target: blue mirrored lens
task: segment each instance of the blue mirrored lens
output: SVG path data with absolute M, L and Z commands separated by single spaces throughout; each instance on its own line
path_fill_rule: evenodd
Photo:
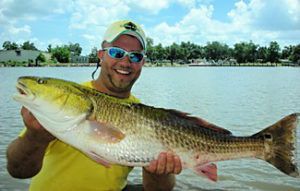
M 140 62 L 143 58 L 143 54 L 139 53 L 131 53 L 130 52 L 129 57 L 132 63 L 133 62 Z
M 141 62 L 144 56 L 142 53 L 134 52 L 128 52 L 120 48 L 114 47 L 112 47 L 108 49 L 108 52 L 109 56 L 115 59 L 120 59 L 124 58 L 127 54 L 128 55 L 131 62 L 137 62 L 135 63 Z
M 126 52 L 124 50 L 115 48 L 110 48 L 108 52 L 111 57 L 115 58 L 120 59 L 124 57 Z

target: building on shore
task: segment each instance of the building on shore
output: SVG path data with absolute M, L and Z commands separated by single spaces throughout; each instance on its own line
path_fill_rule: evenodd
M 70 58 L 70 63 L 89 63 L 89 56 L 85 56 L 71 55 Z
M 17 49 L 15 50 L 0 50 L 0 63 L 11 62 L 19 62 L 28 64 L 28 66 L 37 66 L 38 64 L 38 56 L 43 52 L 36 50 L 29 50 Z

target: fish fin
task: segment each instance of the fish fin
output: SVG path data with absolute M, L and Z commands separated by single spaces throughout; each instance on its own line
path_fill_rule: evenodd
M 198 126 L 212 130 L 216 131 L 217 132 L 229 135 L 232 135 L 232 133 L 228 130 L 211 123 L 210 123 L 203 119 L 196 117 L 192 116 L 188 113 L 183 112 L 173 109 L 155 108 L 156 107 L 147 106 L 143 104 L 139 103 L 133 103 L 131 104 L 130 104 L 129 108 L 134 108 L 136 109 L 146 107 L 149 109 L 155 109 L 154 113 L 165 115 L 172 115 L 170 116 L 171 118 L 175 117 L 182 118 L 191 122 Z
M 98 140 L 103 140 L 104 142 L 111 143 L 117 143 L 121 141 L 125 136 L 120 130 L 111 125 L 107 123 L 104 123 L 93 120 L 90 120 L 88 121 L 90 129 L 90 133 L 92 137 Z
M 206 177 L 207 178 L 212 181 L 216 182 L 218 177 L 217 174 L 217 165 L 213 163 L 208 163 L 203 165 L 203 164 L 195 166 L 193 169 L 197 175 Z
M 99 155 L 92 151 L 89 152 L 85 154 L 87 155 L 87 156 L 96 162 L 106 167 L 106 168 L 110 168 L 111 166 L 111 164 L 109 162 Z
M 228 130 L 220 127 L 214 124 L 210 123 L 205 120 L 198 117 L 190 116 L 190 114 L 189 113 L 185 113 L 177 110 L 167 110 L 169 111 L 173 114 L 179 117 L 186 119 L 195 123 L 199 126 L 210 129 L 216 131 L 220 133 L 231 135 L 232 133 Z
M 256 158 L 259 158 L 265 160 L 277 168 L 284 173 L 292 177 L 299 177 L 299 172 L 296 163 L 296 146 L 297 142 L 296 137 L 296 129 L 299 121 L 300 113 L 296 113 L 289 115 L 280 120 L 276 123 L 270 126 L 256 134 L 251 136 L 255 138 L 260 138 L 264 140 L 265 146 L 265 150 L 263 155 Z

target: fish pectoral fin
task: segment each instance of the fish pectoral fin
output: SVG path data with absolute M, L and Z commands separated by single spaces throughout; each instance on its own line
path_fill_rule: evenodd
M 217 165 L 213 163 L 208 163 L 203 165 L 203 164 L 195 166 L 193 169 L 197 175 L 205 177 L 215 182 L 217 181 Z
M 111 125 L 107 123 L 104 123 L 93 120 L 89 120 L 91 121 L 88 121 L 90 129 L 90 134 L 94 139 L 101 140 L 106 143 L 117 143 L 124 139 L 125 135 L 118 129 Z
M 106 168 L 110 168 L 111 166 L 110 162 L 104 159 L 104 158 L 92 151 L 89 152 L 85 154 L 87 155 L 87 156 L 96 162 L 106 167 Z

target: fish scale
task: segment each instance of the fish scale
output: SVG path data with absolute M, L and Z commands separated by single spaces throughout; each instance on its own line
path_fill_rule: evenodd
M 223 160 L 230 160 L 240 158 L 257 158 L 268 162 L 287 175 L 294 177 L 299 177 L 298 168 L 295 161 L 296 142 L 296 131 L 300 114 L 296 113 L 288 115 L 272 125 L 251 136 L 234 136 L 230 131 L 208 122 L 200 118 L 190 116 L 186 113 L 174 110 L 153 107 L 142 104 L 137 104 L 123 101 L 117 98 L 109 96 L 98 91 L 75 83 L 59 79 L 34 77 L 20 77 L 17 84 L 18 94 L 14 98 L 32 112 L 46 129 L 62 141 L 73 146 L 89 156 L 98 157 L 112 163 L 131 166 L 146 166 L 162 152 L 172 152 L 180 157 L 185 167 L 191 168 L 198 174 L 211 162 Z M 66 121 L 66 115 L 69 123 L 57 123 Z
M 151 107 L 138 110 L 143 107 L 137 107 L 123 106 L 119 104 L 117 107 L 112 105 L 109 107 L 114 109 L 109 111 L 110 115 L 105 115 L 115 119 L 115 126 L 122 131 L 126 132 L 142 134 L 147 134 L 150 136 L 156 137 L 155 141 L 160 141 L 165 150 L 192 150 L 194 155 L 198 153 L 216 155 L 212 161 L 225 160 L 230 152 L 230 159 L 251 156 L 258 156 L 257 152 L 261 154 L 264 149 L 261 138 L 237 137 L 229 136 L 222 133 L 217 133 L 213 130 L 200 127 L 187 120 L 174 119 L 169 115 L 163 111 L 159 111 L 160 115 L 155 114 L 151 116 L 151 111 L 146 111 L 154 109 Z M 121 118 L 113 115 L 121 111 L 123 114 Z M 138 147 L 137 150 L 141 150 L 146 147 Z M 98 103 L 105 103 L 105 101 L 98 101 Z M 106 121 L 112 121 L 114 120 L 108 119 Z M 139 127 L 143 125 L 143 129 Z M 146 129 L 150 131 L 144 132 Z M 196 165 L 197 164 L 192 164 L 189 166 Z M 99 119 L 100 121 L 106 119 Z M 132 163 L 133 166 L 137 164 Z M 193 147 L 189 147 L 190 144 Z M 122 157 L 126 159 L 126 156 Z M 151 158 L 155 158 L 153 155 Z M 105 105 L 110 105 L 106 103 Z

